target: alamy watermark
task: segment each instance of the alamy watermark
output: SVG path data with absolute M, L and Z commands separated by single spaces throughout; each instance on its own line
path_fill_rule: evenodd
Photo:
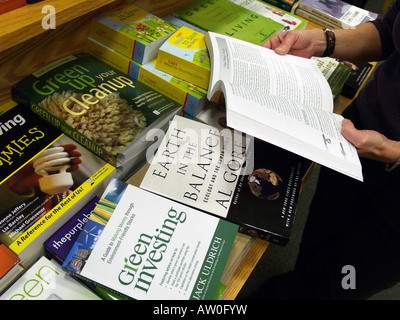
M 54 6 L 50 5 L 46 5 L 42 7 L 42 14 L 46 14 L 47 15 L 42 18 L 42 22 L 41 24 L 43 29 L 56 29 L 56 11 Z
M 356 289 L 356 270 L 354 266 L 350 265 L 344 265 L 341 271 L 342 274 L 346 274 L 345 275 L 342 279 L 341 284 L 343 289 L 345 290 L 354 289 L 352 290 Z

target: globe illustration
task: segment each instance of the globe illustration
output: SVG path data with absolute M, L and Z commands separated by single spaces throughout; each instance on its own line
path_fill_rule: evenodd
M 262 199 L 269 200 L 274 200 L 279 198 L 282 193 L 283 189 L 283 181 L 279 175 L 275 172 L 271 170 L 262 168 L 261 169 L 257 169 L 252 172 L 248 177 L 248 184 L 252 193 L 257 197 Z

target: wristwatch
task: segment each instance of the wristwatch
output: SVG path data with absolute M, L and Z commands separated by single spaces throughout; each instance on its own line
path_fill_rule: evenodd
M 324 31 L 326 38 L 327 46 L 325 52 L 323 53 L 323 57 L 327 57 L 331 55 L 334 51 L 335 47 L 335 42 L 336 40 L 334 32 L 330 29 L 326 28 Z

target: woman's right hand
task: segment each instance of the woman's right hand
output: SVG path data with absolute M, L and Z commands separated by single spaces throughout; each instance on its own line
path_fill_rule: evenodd
M 281 32 L 273 36 L 266 41 L 262 46 L 273 50 L 277 53 L 281 55 L 290 54 L 307 58 L 309 58 L 312 56 L 322 56 L 326 48 L 326 37 L 324 31 L 321 29 L 312 29 L 310 30 L 294 30 L 285 32 Z

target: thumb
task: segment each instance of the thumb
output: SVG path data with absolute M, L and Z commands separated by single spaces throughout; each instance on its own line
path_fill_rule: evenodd
M 281 55 L 287 54 L 290 50 L 296 41 L 297 39 L 294 33 L 293 33 L 289 31 L 284 33 L 284 36 L 279 46 L 275 48 L 275 52 Z
M 347 119 L 343 119 L 341 132 L 344 137 L 350 142 L 354 145 L 357 146 L 360 144 L 363 139 L 363 137 L 362 132 L 356 129 L 354 125 L 351 121 Z

